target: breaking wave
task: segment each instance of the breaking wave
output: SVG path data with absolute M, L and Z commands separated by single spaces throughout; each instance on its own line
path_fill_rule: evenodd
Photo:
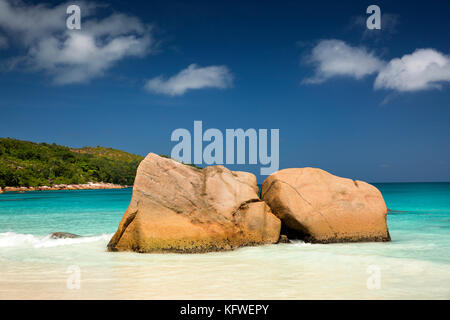
M 55 239 L 50 237 L 50 235 L 44 236 L 37 236 L 30 234 L 23 234 L 11 232 L 7 232 L 5 233 L 0 233 L 0 248 L 17 247 L 25 247 L 44 248 L 61 246 L 72 245 L 101 241 L 107 241 L 111 238 L 113 234 L 104 234 L 97 236 L 93 236 L 74 238 L 67 238 Z

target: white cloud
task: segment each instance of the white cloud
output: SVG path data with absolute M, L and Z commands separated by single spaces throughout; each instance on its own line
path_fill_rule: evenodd
M 376 79 L 374 86 L 375 89 L 390 89 L 402 92 L 425 90 L 441 87 L 441 82 L 450 82 L 450 57 L 443 54 L 433 49 L 419 49 L 411 54 L 405 55 L 400 58 L 393 59 L 381 70 Z
M 232 85 L 233 77 L 227 66 L 219 66 L 199 67 L 195 64 L 191 64 L 185 69 L 181 71 L 177 74 L 167 79 L 165 79 L 161 76 L 147 81 L 145 88 L 150 91 L 157 93 L 165 94 L 173 96 L 179 95 L 183 95 L 186 91 L 191 90 L 207 88 L 227 88 Z
M 138 18 L 122 14 L 113 14 L 101 20 L 92 19 L 91 15 L 97 6 L 82 2 L 77 4 L 81 6 L 81 30 L 67 30 L 65 21 L 67 17 L 66 10 L 69 3 L 63 4 L 53 7 L 46 5 L 27 5 L 20 1 L 0 0 L 0 27 L 6 35 L 20 47 L 24 49 L 26 53 L 24 57 L 14 57 L 10 60 L 17 64 L 20 60 L 20 66 L 36 71 L 44 71 L 52 76 L 55 84 L 81 83 L 102 75 L 117 62 L 127 57 L 136 56 L 140 57 L 150 52 L 154 43 L 151 33 L 151 27 L 143 24 Z
M 314 84 L 321 83 L 333 77 L 343 76 L 357 79 L 361 79 L 365 76 L 375 73 L 383 66 L 384 62 L 378 58 L 372 53 L 361 47 L 354 47 L 347 45 L 344 41 L 333 39 L 320 41 L 313 49 L 306 62 L 315 66 L 315 72 L 314 76 L 303 80 L 303 83 L 307 83 Z
M 387 63 L 368 51 L 362 47 L 353 47 L 340 40 L 331 39 L 333 40 L 322 40 L 313 48 L 307 62 L 315 67 L 315 73 L 313 77 L 304 79 L 302 83 L 311 84 L 316 84 L 321 83 L 333 77 L 345 76 L 360 79 L 371 74 L 377 74 L 373 89 L 390 89 L 399 92 L 407 92 L 431 89 L 441 88 L 443 82 L 450 82 L 450 57 L 433 49 L 418 49 L 411 54 L 404 55 L 403 57 L 393 59 Z
M 63 29 L 65 26 L 66 11 L 67 5 L 63 4 L 51 8 L 44 4 L 36 5 L 26 5 L 23 1 L 0 0 L 0 27 L 13 36 L 20 36 L 15 39 L 25 44 L 46 36 L 50 33 Z M 92 10 L 92 6 L 83 5 L 83 15 L 84 11 Z
M 28 56 L 32 63 L 35 69 L 41 69 L 53 74 L 55 83 L 59 84 L 63 84 L 84 82 L 92 78 L 100 76 L 115 63 L 127 56 L 141 56 L 146 53 L 151 41 L 150 37 L 136 37 L 135 35 L 119 36 L 113 36 L 109 39 L 102 42 L 97 39 L 97 37 L 90 33 L 74 32 L 68 32 L 68 36 L 62 41 L 54 37 L 43 39 L 34 46 L 30 48 Z

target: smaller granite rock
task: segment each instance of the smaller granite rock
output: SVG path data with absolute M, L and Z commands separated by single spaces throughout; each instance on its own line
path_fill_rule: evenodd
M 278 171 L 267 178 L 262 185 L 261 199 L 267 203 L 275 215 L 282 220 L 283 227 L 281 232 L 291 238 L 298 238 L 308 242 L 322 243 L 376 241 L 390 241 L 390 237 L 386 222 L 387 208 L 381 193 L 377 188 L 365 182 L 335 176 L 323 170 L 315 168 L 292 168 Z

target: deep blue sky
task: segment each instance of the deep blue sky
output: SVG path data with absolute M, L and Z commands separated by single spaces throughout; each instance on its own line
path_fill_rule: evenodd
M 314 74 L 314 68 L 304 62 L 304 58 L 319 41 L 325 39 L 339 39 L 352 46 L 363 46 L 387 61 L 411 53 L 420 48 L 432 48 L 446 55 L 450 54 L 450 1 L 444 1 L 222 1 L 164 1 L 108 1 L 109 7 L 94 16 L 118 12 L 137 17 L 144 23 L 154 24 L 154 37 L 159 43 L 157 52 L 141 57 L 131 57 L 120 60 L 102 76 L 80 84 L 54 85 L 46 72 L 15 69 L 0 72 L 0 136 L 79 147 L 102 145 L 144 155 L 150 152 L 169 154 L 174 144 L 170 140 L 170 133 L 177 128 L 192 129 L 194 120 L 202 120 L 204 128 L 280 128 L 280 168 L 311 166 L 323 168 L 337 175 L 374 182 L 421 181 L 450 181 L 450 83 L 443 83 L 442 88 L 400 93 L 391 90 L 373 90 L 375 74 L 358 80 L 344 77 L 333 78 L 321 84 L 301 84 L 302 80 Z M 143 89 L 146 80 L 162 75 L 172 76 L 193 63 L 203 66 L 226 65 L 234 76 L 233 87 L 226 89 L 193 90 L 176 97 L 149 92 Z M 382 13 L 395 14 L 397 23 L 395 30 L 387 30 L 376 36 L 363 36 L 366 26 L 352 23 L 358 15 L 366 17 L 365 10 L 370 3 L 380 5 Z M 0 51 L 0 59 L 6 60 L 21 53 L 22 47 L 12 45 Z M 245 169 L 257 174 L 260 166 L 233 166 L 229 169 Z

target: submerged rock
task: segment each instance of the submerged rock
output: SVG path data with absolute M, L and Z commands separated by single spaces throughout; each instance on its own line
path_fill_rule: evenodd
M 261 198 L 269 205 L 273 213 L 282 220 L 283 230 L 290 238 L 295 237 L 310 242 L 325 243 L 342 242 L 377 241 L 391 241 L 386 222 L 387 209 L 383 197 L 378 189 L 367 183 L 335 176 L 321 169 L 309 168 L 295 168 L 278 171 L 266 179 L 262 186 Z
M 269 207 L 259 199 L 256 178 L 253 174 L 242 172 L 233 172 L 222 166 L 215 166 L 199 169 L 151 153 L 141 163 L 138 168 L 131 202 L 121 221 L 117 231 L 108 244 L 108 251 L 163 252 L 198 253 L 204 252 L 228 250 L 243 246 L 273 243 L 278 242 L 281 225 L 280 220 L 272 214 Z
M 278 243 L 291 243 L 291 242 L 286 235 L 280 235 L 280 237 L 278 241 Z
M 64 232 L 55 232 L 50 234 L 50 238 L 55 239 L 73 238 L 78 238 L 82 236 L 80 236 L 75 234 Z

